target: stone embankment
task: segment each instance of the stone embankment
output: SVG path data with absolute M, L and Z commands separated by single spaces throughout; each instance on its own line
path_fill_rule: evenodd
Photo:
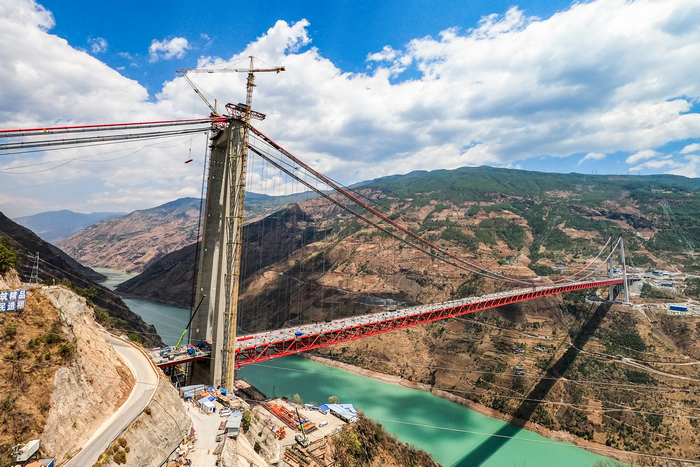
M 48 298 L 59 311 L 64 330 L 73 335 L 74 339 L 75 358 L 69 366 L 60 368 L 55 374 L 53 390 L 50 396 L 50 407 L 44 431 L 41 437 L 43 451 L 55 457 L 57 465 L 76 454 L 97 430 L 121 405 L 128 397 L 135 382 L 132 373 L 119 357 L 110 343 L 106 341 L 94 320 L 94 312 L 87 304 L 85 299 L 62 287 L 43 287 L 40 292 Z

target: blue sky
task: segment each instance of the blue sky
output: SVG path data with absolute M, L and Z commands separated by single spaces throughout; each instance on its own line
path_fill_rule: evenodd
M 696 178 L 700 173 L 700 84 L 696 72 L 700 56 L 700 0 L 599 0 L 581 3 L 529 2 L 232 2 L 214 5 L 174 1 L 161 8 L 154 2 L 123 1 L 118 4 L 75 1 L 0 0 L 0 81 L 0 128 L 198 117 L 208 114 L 205 106 L 175 70 L 199 66 L 220 67 L 253 54 L 261 63 L 286 66 L 285 74 L 258 77 L 253 107 L 269 115 L 258 127 L 290 151 L 346 185 L 391 174 L 482 164 L 542 171 L 611 174 L 672 173 Z M 204 138 L 180 138 L 160 144 L 131 144 L 112 148 L 60 151 L 0 157 L 0 210 L 14 216 L 64 208 L 80 211 L 127 211 L 151 206 L 183 196 L 198 196 L 205 145 Z M 192 75 L 199 88 L 221 103 L 244 101 L 243 75 Z M 279 174 L 258 173 L 250 180 L 253 191 L 268 186 Z M 194 164 L 181 164 L 192 155 Z
M 313 42 L 306 47 L 316 46 L 322 55 L 344 71 L 361 72 L 366 71 L 368 54 L 378 52 L 388 45 L 398 50 L 414 39 L 426 36 L 437 36 L 441 31 L 451 28 L 474 28 L 482 17 L 495 13 L 503 13 L 516 4 L 530 16 L 547 17 L 571 5 L 568 1 L 537 1 L 533 2 L 491 1 L 345 1 L 330 2 L 324 1 L 221 2 L 214 6 L 188 1 L 170 1 L 164 9 L 159 3 L 129 0 L 96 5 L 94 1 L 78 0 L 49 0 L 40 3 L 54 14 L 56 25 L 51 32 L 65 39 L 74 47 L 86 50 L 126 76 L 140 82 L 152 93 L 159 92 L 164 81 L 172 79 L 177 68 L 191 68 L 199 56 L 213 54 L 220 57 L 234 56 L 281 19 L 291 24 L 306 18 L 310 24 L 308 30 Z M 184 36 L 192 46 L 181 58 L 150 63 L 148 49 L 154 39 L 160 40 Z M 93 42 L 101 37 L 107 41 L 107 51 L 92 52 Z M 119 54 L 129 53 L 133 60 Z M 401 79 L 410 79 L 407 73 Z

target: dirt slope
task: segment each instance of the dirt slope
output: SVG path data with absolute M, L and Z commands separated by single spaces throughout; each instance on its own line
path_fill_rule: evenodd
M 0 369 L 0 454 L 0 466 L 12 465 L 6 454 L 13 443 L 24 442 L 39 436 L 42 441 L 42 452 L 55 457 L 60 462 L 78 450 L 129 394 L 133 383 L 131 372 L 122 364 L 113 348 L 101 335 L 95 322 L 93 311 L 86 304 L 85 299 L 64 288 L 57 287 L 30 290 L 26 308 L 20 312 L 7 312 L 0 314 L 0 345 L 4 361 Z

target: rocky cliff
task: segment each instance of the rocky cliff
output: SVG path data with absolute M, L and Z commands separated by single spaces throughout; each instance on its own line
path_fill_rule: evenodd
M 5 361 L 0 368 L 0 379 L 4 382 L 0 389 L 0 466 L 15 465 L 9 458 L 10 444 L 39 437 L 42 441 L 42 452 L 63 461 L 79 450 L 95 431 L 128 396 L 133 384 L 133 377 L 96 325 L 92 309 L 87 306 L 85 299 L 60 286 L 30 289 L 24 310 L 0 313 L 0 350 Z M 14 280 L 6 276 L 2 282 L 15 287 Z
M 122 443 L 128 450 L 121 450 L 125 455 L 125 461 L 117 461 L 117 457 L 104 455 L 99 463 L 104 466 L 124 465 L 126 467 L 160 467 L 164 461 L 180 444 L 183 440 L 185 435 L 190 433 L 192 422 L 185 409 L 177 391 L 163 375 L 159 380 L 158 387 L 149 407 L 142 412 L 127 428 L 113 445 L 113 452 L 118 451 L 114 449 Z
M 41 288 L 40 293 L 49 300 L 59 315 L 63 332 L 69 335 L 75 358 L 68 364 L 57 369 L 50 394 L 50 408 L 42 437 L 42 448 L 46 453 L 56 457 L 58 464 L 76 454 L 94 433 L 128 397 L 134 384 L 134 377 L 94 321 L 94 312 L 87 304 L 85 299 L 61 286 Z

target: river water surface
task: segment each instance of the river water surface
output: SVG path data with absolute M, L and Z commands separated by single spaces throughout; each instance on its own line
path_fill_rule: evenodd
M 591 467 L 600 461 L 615 465 L 611 460 L 566 443 L 555 442 L 530 431 L 520 429 L 497 419 L 490 418 L 467 408 L 424 392 L 378 381 L 296 357 L 287 357 L 245 367 L 238 374 L 269 396 L 285 396 L 291 399 L 297 393 L 308 403 L 322 404 L 327 402 L 329 396 L 338 396 L 342 403 L 351 403 L 403 441 L 431 453 L 436 461 L 445 466 L 522 467 L 560 466 L 577 467 Z M 180 337 L 189 317 L 190 311 L 144 300 L 124 299 L 125 303 L 146 322 L 155 326 L 165 343 L 174 345 Z M 95 269 L 110 278 L 102 284 L 112 288 L 134 275 L 106 269 Z

